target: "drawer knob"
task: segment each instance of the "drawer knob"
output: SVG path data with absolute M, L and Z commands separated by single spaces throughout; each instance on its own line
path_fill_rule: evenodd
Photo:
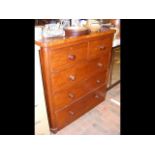
M 99 48 L 101 51 L 105 49 L 105 46 L 99 46 Z
M 72 93 L 70 93 L 67 95 L 71 98 L 74 98 L 76 96 Z
M 74 81 L 75 81 L 76 77 L 72 75 L 70 75 L 69 78 L 69 80 Z
M 100 80 L 96 80 L 96 83 L 101 83 L 101 81 Z
M 70 116 L 71 115 L 74 115 L 74 112 L 73 111 L 69 111 Z
M 99 95 L 96 94 L 95 97 L 97 99 L 99 99 Z
M 98 68 L 99 67 L 102 67 L 103 65 L 103 64 L 99 62 L 100 63 L 97 63 Z
M 74 55 L 69 55 L 68 58 L 70 60 L 75 60 L 76 58 L 76 56 Z

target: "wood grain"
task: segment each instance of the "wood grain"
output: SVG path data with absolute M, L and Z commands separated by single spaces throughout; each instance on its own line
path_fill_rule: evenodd
M 111 56 L 112 42 L 115 31 L 114 30 L 110 30 L 106 32 L 94 33 L 89 35 L 77 37 L 69 38 L 60 38 L 43 40 L 35 43 L 41 46 L 40 56 L 42 71 L 44 88 L 47 108 L 50 127 L 50 130 L 55 133 L 56 132 L 82 115 L 91 109 L 105 99 L 106 90 L 110 64 Z
M 73 121 L 97 105 L 105 99 L 105 93 L 106 87 L 104 86 L 100 88 L 92 93 L 88 95 L 84 98 L 69 106 L 63 110 L 59 112 L 56 113 L 57 123 L 59 129 L 63 128 L 65 126 Z

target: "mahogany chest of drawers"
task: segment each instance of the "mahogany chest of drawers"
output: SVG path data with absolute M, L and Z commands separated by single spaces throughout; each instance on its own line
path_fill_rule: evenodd
M 88 35 L 71 38 L 55 39 L 49 39 L 38 41 L 35 43 L 41 47 L 40 54 L 40 58 L 43 80 L 45 96 L 49 122 L 50 126 L 50 130 L 55 133 L 59 130 L 67 125 L 100 103 L 105 99 L 107 83 L 109 73 L 110 61 L 111 57 L 112 43 L 115 30 L 109 30 L 105 32 L 100 32 Z

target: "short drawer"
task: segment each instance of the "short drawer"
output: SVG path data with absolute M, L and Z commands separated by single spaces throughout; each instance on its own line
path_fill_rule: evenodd
M 86 42 L 87 43 L 82 43 L 59 49 L 51 50 L 49 56 L 50 54 L 50 61 L 51 71 L 58 71 L 70 65 L 72 65 L 76 63 L 77 62 L 81 61 L 86 60 L 88 48 L 88 43 Z
M 64 90 L 58 92 L 53 95 L 54 99 L 55 110 L 59 110 L 78 100 L 94 90 L 102 86 L 106 83 L 107 72 L 102 72 L 100 73 L 99 71 L 99 73 L 89 79 L 74 86 L 67 88 Z
M 63 110 L 58 112 L 56 112 L 57 125 L 58 129 L 61 129 L 62 128 L 76 119 L 86 112 L 93 108 L 94 107 L 98 104 L 102 102 L 105 98 L 106 87 L 104 86 L 100 88 L 92 93 L 88 95 L 84 98 L 80 100 L 75 103 L 74 103 Z
M 108 36 L 104 38 L 96 38 L 95 40 L 89 41 L 88 60 L 95 59 L 101 57 L 102 55 L 106 55 L 105 54 L 110 52 L 111 51 L 112 43 L 112 37 L 110 36 Z
M 87 69 L 87 74 L 90 76 L 92 76 L 99 72 L 107 71 L 108 69 L 108 68 L 110 61 L 110 53 L 106 53 L 108 54 L 106 55 L 103 57 L 102 57 L 89 61 L 88 65 L 89 67 Z

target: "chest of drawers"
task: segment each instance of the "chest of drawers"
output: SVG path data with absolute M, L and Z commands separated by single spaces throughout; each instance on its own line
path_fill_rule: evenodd
M 113 37 L 115 32 L 114 30 L 110 30 L 105 32 L 101 32 L 84 36 L 54 40 L 52 39 L 37 41 L 35 43 L 41 47 L 40 54 L 40 58 L 43 80 L 45 96 L 49 122 L 50 126 L 50 130 L 55 133 L 94 107 L 100 103 L 105 99 L 107 83 L 109 72 L 112 45 Z

